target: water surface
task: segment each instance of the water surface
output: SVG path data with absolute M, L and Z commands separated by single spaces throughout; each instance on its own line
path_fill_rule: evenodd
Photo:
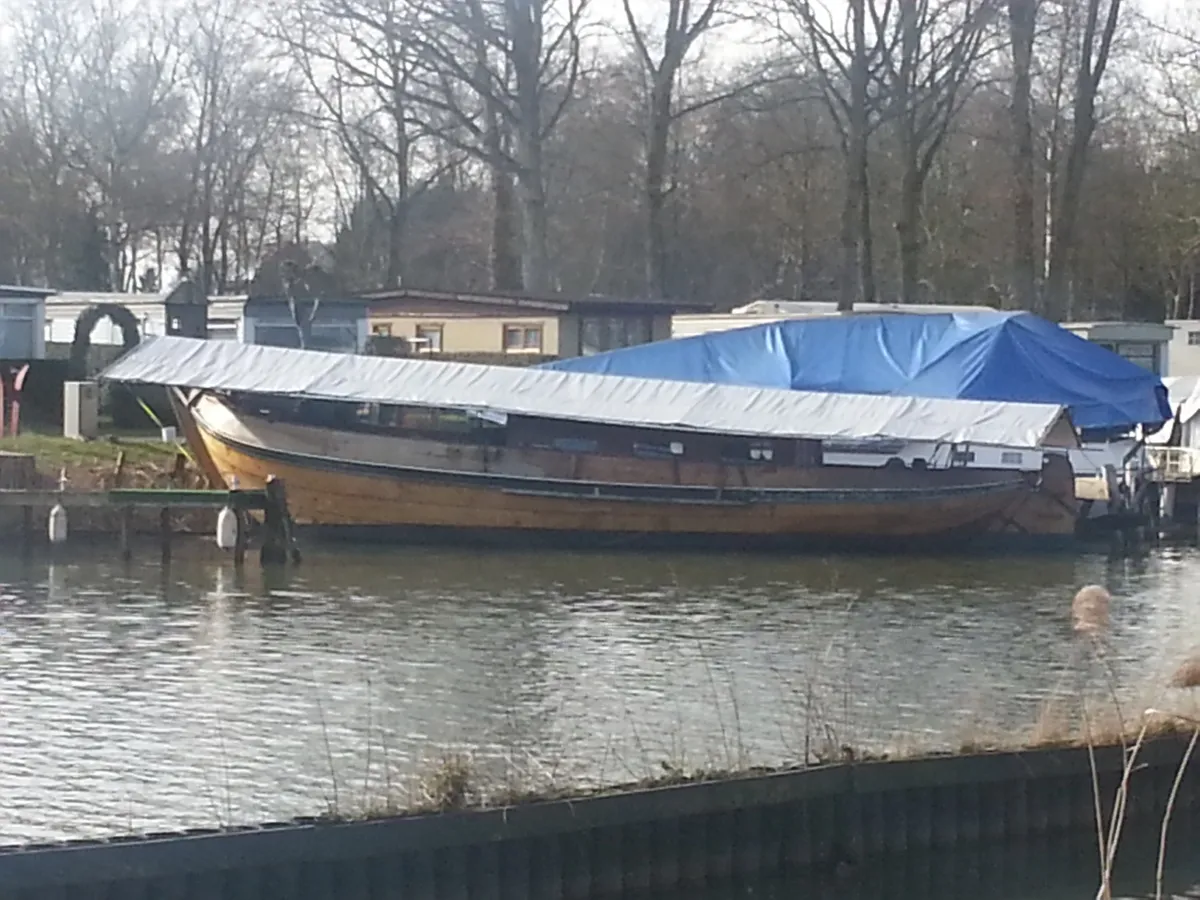
M 1049 557 L 990 559 L 784 558 L 313 550 L 296 572 L 281 577 L 182 554 L 164 571 L 151 548 L 127 567 L 85 547 L 61 562 L 0 558 L 0 842 L 284 818 L 331 808 L 348 811 L 420 795 L 421 777 L 449 753 L 465 753 L 479 782 L 532 786 L 569 780 L 624 781 L 672 768 L 789 763 L 842 744 L 906 750 L 948 746 L 1029 732 L 1055 695 L 1069 713 L 1084 689 L 1097 710 L 1110 707 L 1109 682 L 1119 685 L 1125 710 L 1182 702 L 1159 687 L 1182 658 L 1200 648 L 1200 553 L 1166 549 L 1141 558 Z M 1069 602 L 1076 588 L 1088 581 L 1107 584 L 1116 597 L 1105 665 L 1071 633 Z

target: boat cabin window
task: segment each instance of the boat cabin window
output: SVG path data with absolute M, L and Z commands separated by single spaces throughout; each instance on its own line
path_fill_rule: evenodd
M 756 439 L 663 430 L 614 427 L 596 423 L 564 422 L 516 417 L 509 417 L 508 446 L 550 450 L 567 453 L 682 461 L 744 466 L 796 466 L 807 467 L 821 465 L 821 442 L 789 439 Z

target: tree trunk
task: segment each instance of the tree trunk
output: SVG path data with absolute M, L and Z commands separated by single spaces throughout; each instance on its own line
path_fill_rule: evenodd
M 1090 103 L 1081 109 L 1077 101 L 1072 138 L 1067 157 L 1061 192 L 1056 205 L 1051 238 L 1052 250 L 1045 292 L 1045 312 L 1052 319 L 1061 320 L 1068 314 L 1074 266 L 1077 223 L 1086 163 L 1088 145 L 1095 126 L 1094 109 Z
M 490 255 L 492 289 L 504 291 L 519 291 L 523 289 L 519 243 L 516 225 L 516 207 L 512 177 L 497 165 L 493 165 L 491 171 L 491 184 L 493 196 L 493 210 Z
M 921 214 L 922 188 L 915 157 L 905 161 L 905 171 L 901 181 L 900 214 L 897 223 L 897 231 L 901 269 L 901 285 L 900 302 L 904 304 L 920 303 L 920 280 L 922 243 L 921 236 Z
M 521 267 L 524 289 L 537 294 L 546 294 L 552 290 L 548 261 L 548 227 L 546 198 L 541 178 L 518 178 L 517 185 L 521 210 L 522 242 Z
M 182 276 L 190 270 L 191 262 L 192 227 L 190 220 L 190 211 L 184 213 L 183 221 L 180 228 L 178 241 L 176 247 L 177 267 Z
M 209 217 L 211 213 L 210 209 L 206 208 L 205 217 L 202 221 L 200 233 L 200 253 L 201 261 L 200 282 L 203 292 L 207 295 L 213 295 L 215 244 L 212 239 Z
M 858 291 L 858 230 L 860 218 L 858 208 L 860 194 L 852 183 L 848 166 L 846 189 L 842 208 L 840 241 L 841 245 L 841 268 L 839 280 L 838 312 L 852 312 Z
M 522 232 L 521 258 L 524 287 L 528 291 L 543 294 L 552 290 L 549 267 L 547 211 L 543 159 L 542 75 L 543 33 L 541 3 L 527 0 L 507 0 L 507 20 L 517 121 L 515 126 L 517 195 L 520 205 Z
M 390 208 L 387 259 L 387 281 L 389 286 L 401 286 L 405 275 L 411 175 L 409 162 L 410 150 L 407 98 L 403 86 L 402 66 L 396 62 L 400 51 L 390 45 L 392 96 L 392 118 L 395 137 L 394 154 L 396 193 Z
M 667 296 L 666 210 L 667 192 L 666 176 L 671 119 L 671 75 L 661 71 L 656 73 L 657 81 L 652 92 L 647 147 L 646 178 L 646 243 L 645 247 L 646 289 L 650 297 L 663 298 Z
M 851 0 L 854 38 L 854 57 L 851 67 L 851 101 L 848 120 L 849 138 L 849 189 L 855 195 L 859 222 L 857 235 L 859 272 L 858 299 L 864 302 L 875 302 L 875 288 L 871 218 L 868 147 L 867 143 L 869 106 L 868 89 L 870 76 L 866 42 L 866 0 Z
M 1035 176 L 1033 130 L 1031 104 L 1031 66 L 1036 24 L 1037 0 L 1008 0 L 1009 25 L 1013 65 L 1012 99 L 1010 108 L 1012 133 L 1013 225 L 1013 263 L 1011 293 L 1018 310 L 1040 311 L 1036 283 Z
M 522 124 L 522 129 L 518 137 L 517 157 L 519 163 L 516 188 L 520 209 L 521 233 L 521 272 L 524 289 L 542 295 L 552 290 L 549 267 L 547 206 L 543 174 L 540 120 L 535 112 L 526 112 L 531 121 Z
M 1080 52 L 1072 114 L 1072 132 L 1062 180 L 1062 190 L 1056 204 L 1051 236 L 1051 253 L 1045 293 L 1046 315 L 1061 320 L 1069 311 L 1076 252 L 1077 224 L 1090 143 L 1096 126 L 1095 103 L 1101 79 L 1106 66 L 1120 8 L 1120 0 L 1110 0 L 1102 31 L 1097 35 L 1101 0 L 1087 0 L 1085 28 L 1080 43 Z
M 665 171 L 667 150 L 664 129 L 662 150 L 652 146 L 647 161 L 646 194 L 646 289 L 650 297 L 663 298 L 667 296 L 666 208 L 667 192 L 665 182 Z
M 406 198 L 399 196 L 391 205 L 388 220 L 388 235 L 386 280 L 389 287 L 398 287 L 402 285 L 405 268 L 405 251 L 408 211 Z
M 859 227 L 859 278 L 860 300 L 865 303 L 874 303 L 876 299 L 876 288 L 874 268 L 872 222 L 870 187 L 867 168 L 865 139 L 857 179 L 861 197 L 858 209 L 860 218 Z

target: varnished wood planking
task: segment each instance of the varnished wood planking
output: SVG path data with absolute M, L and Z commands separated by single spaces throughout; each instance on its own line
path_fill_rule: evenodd
M 294 518 L 301 524 L 354 525 L 424 525 L 474 528 L 556 529 L 585 531 L 747 534 L 877 535 L 881 536 L 930 535 L 975 526 L 1013 505 L 1014 495 L 1006 494 L 941 499 L 918 504 L 819 504 L 683 507 L 659 503 L 531 497 L 489 489 L 426 484 L 324 471 L 254 457 L 204 435 L 209 453 L 225 476 L 236 475 L 244 486 L 262 484 L 270 473 L 285 479 Z
M 680 458 L 658 459 L 617 457 L 600 454 L 576 454 L 527 446 L 489 447 L 410 437 L 340 431 L 275 421 L 232 410 L 215 397 L 201 399 L 196 416 L 211 431 L 245 443 L 299 454 L 456 472 L 511 474 L 535 477 L 633 484 L 677 484 L 710 487 L 732 486 L 774 488 L 829 486 L 830 468 L 817 465 L 804 467 L 754 462 L 720 464 Z M 979 469 L 921 470 L 905 468 L 887 470 L 884 483 L 891 487 L 917 487 L 990 482 L 1002 477 L 1020 478 L 1018 474 Z M 843 467 L 836 470 L 839 487 L 880 487 L 879 469 Z
M 310 465 L 302 458 L 268 461 L 227 442 L 202 419 L 186 416 L 185 435 L 203 447 L 198 455 L 207 470 L 210 464 L 226 480 L 235 474 L 244 486 L 259 485 L 271 473 L 288 481 L 295 518 L 303 524 L 404 526 L 512 530 L 544 529 L 581 532 L 878 537 L 926 536 L 957 532 L 1010 531 L 1068 535 L 1075 528 L 1073 482 L 1070 471 L 1044 473 L 1045 490 L 1033 491 L 1020 474 L 968 469 L 924 471 L 839 467 L 720 466 L 703 463 L 681 463 L 680 482 L 709 486 L 864 488 L 933 487 L 1013 479 L 1012 492 L 886 503 L 853 502 L 724 506 L 681 505 L 664 502 L 539 497 L 510 493 L 493 487 L 433 484 L 394 477 L 337 472 Z M 231 411 L 220 406 L 216 418 L 220 427 L 232 427 L 239 437 L 284 453 L 329 450 L 333 458 L 366 459 L 402 466 L 423 464 L 443 471 L 536 474 L 542 477 L 635 483 L 676 484 L 674 460 L 628 460 L 570 455 L 554 451 L 494 448 L 486 465 L 478 447 L 375 437 L 364 443 L 357 436 L 240 417 L 230 420 Z

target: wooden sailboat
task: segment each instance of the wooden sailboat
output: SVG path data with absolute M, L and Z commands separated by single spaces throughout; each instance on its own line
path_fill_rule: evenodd
M 692 385 L 443 363 L 353 358 L 335 364 L 326 354 L 236 346 L 206 349 L 194 368 L 159 354 L 139 361 L 135 351 L 106 373 L 106 378 L 171 385 L 179 425 L 211 479 L 255 487 L 272 474 L 285 480 L 295 521 L 333 535 L 401 540 L 497 541 L 522 545 L 707 545 L 733 550 L 773 547 L 955 547 L 994 544 L 1012 536 L 1038 541 L 1073 535 L 1076 515 L 1073 474 L 1065 455 L 1049 449 L 1074 438 L 1061 409 L 1005 411 L 1004 405 L 840 395 L 831 399 L 803 393 Z M 1042 446 L 973 443 L 969 437 L 1004 435 Z M 884 426 L 847 426 L 846 416 L 883 416 Z M 665 384 L 675 411 L 666 414 L 662 395 Z M 292 367 L 282 381 L 278 366 Z

